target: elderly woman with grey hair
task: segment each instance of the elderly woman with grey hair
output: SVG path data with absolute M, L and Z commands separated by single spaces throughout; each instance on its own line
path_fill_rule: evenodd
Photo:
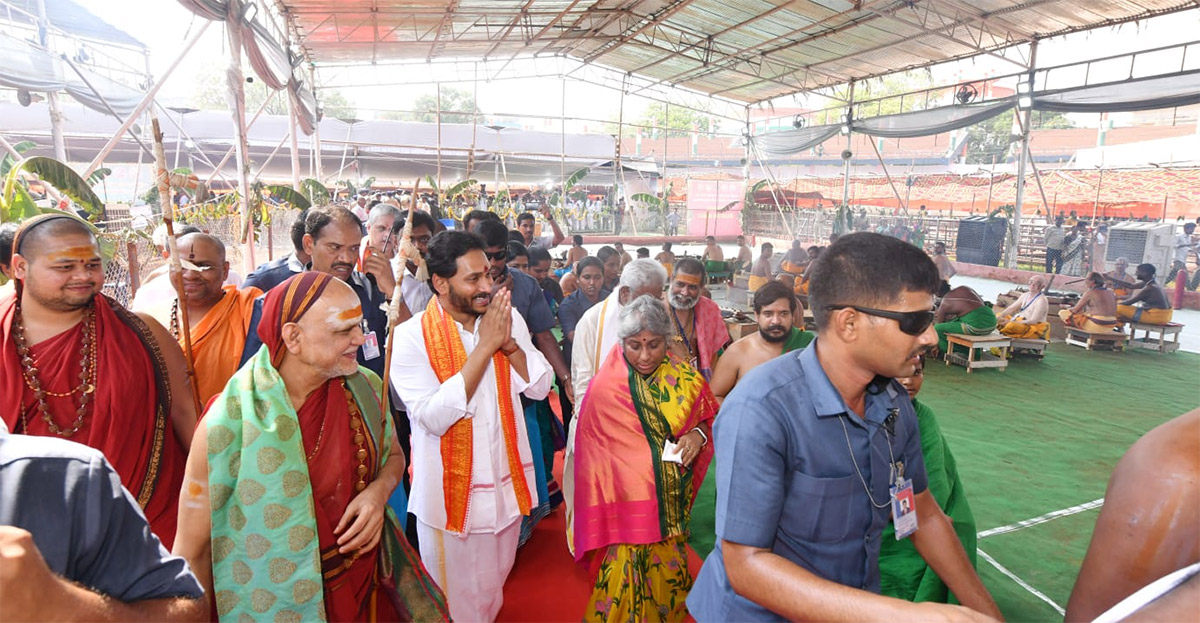
M 669 355 L 667 345 L 674 329 L 668 312 L 660 300 L 645 294 L 620 309 L 618 341 L 589 385 L 578 420 L 575 452 L 574 525 L 574 552 L 578 561 L 589 555 L 600 557 L 598 574 L 583 619 L 587 621 L 682 621 L 686 616 L 685 599 L 694 579 L 688 567 L 687 537 L 691 506 L 712 458 L 711 427 L 719 406 L 701 373 L 692 366 Z

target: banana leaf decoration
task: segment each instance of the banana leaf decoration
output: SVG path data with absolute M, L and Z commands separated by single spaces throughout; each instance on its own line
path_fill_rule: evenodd
M 448 188 L 446 192 L 446 201 L 452 201 L 478 183 L 476 179 L 467 179 Z
M 298 210 L 304 210 L 310 208 L 312 203 L 306 196 L 289 186 L 283 185 L 268 185 L 264 187 L 270 194 L 273 197 L 287 203 L 292 207 Z
M 582 168 L 573 172 L 566 180 L 561 190 L 550 197 L 549 205 L 556 207 L 561 205 L 565 205 L 565 199 L 572 188 L 590 172 L 590 168 Z
M 764 179 L 757 182 L 748 189 L 743 200 L 743 209 L 747 208 L 755 203 L 754 198 L 757 192 L 763 188 L 769 183 L 768 180 Z M 724 212 L 729 210 L 736 206 L 738 202 L 734 201 L 727 204 L 718 210 L 720 212 Z
M 16 159 L 10 154 L 4 154 L 0 159 L 0 178 L 6 177 L 11 169 L 20 159 Z M 23 154 L 36 148 L 38 145 L 31 141 L 23 141 L 13 145 L 13 150 L 19 154 Z
M 96 194 L 86 180 L 66 164 L 48 157 L 35 156 L 13 164 L 5 177 L 3 196 L 3 212 L 0 216 L 1 221 L 18 221 L 41 213 L 20 178 L 21 171 L 31 173 L 86 210 L 89 215 L 89 220 L 95 221 L 104 214 L 104 203 Z
M 93 187 L 100 183 L 112 173 L 112 169 L 105 167 L 99 167 L 86 180 L 89 186 Z
M 310 177 L 301 181 L 301 190 L 303 194 L 309 201 L 311 205 L 321 205 L 328 204 L 330 200 L 330 195 L 327 187 L 319 181 Z
M 641 203 L 654 210 L 660 212 L 664 212 L 667 204 L 666 200 L 656 195 L 648 193 L 635 193 L 630 198 L 632 201 Z

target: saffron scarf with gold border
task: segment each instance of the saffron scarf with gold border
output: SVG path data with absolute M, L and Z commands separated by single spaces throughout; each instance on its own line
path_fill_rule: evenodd
M 463 418 L 451 426 L 442 437 L 440 444 L 443 469 L 443 488 L 448 531 L 458 533 L 466 531 L 472 480 L 473 458 L 473 423 L 471 418 Z M 455 321 L 446 314 L 436 296 L 429 303 L 421 320 L 424 340 L 429 361 L 441 384 L 462 370 L 468 356 L 455 326 Z M 532 496 L 519 455 L 516 413 L 511 395 L 511 366 L 507 356 L 498 350 L 492 357 L 499 400 L 500 419 L 507 459 L 519 508 L 522 515 L 529 515 L 532 504 Z

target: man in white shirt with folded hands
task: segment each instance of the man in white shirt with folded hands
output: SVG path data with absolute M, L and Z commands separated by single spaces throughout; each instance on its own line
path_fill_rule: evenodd
M 459 621 L 493 621 L 502 605 L 504 584 L 515 558 L 522 516 L 539 504 L 534 466 L 519 395 L 538 400 L 547 396 L 554 376 L 548 363 L 532 342 L 523 320 L 513 308 L 507 289 L 492 295 L 492 281 L 482 239 L 472 234 L 449 231 L 437 234 L 429 243 L 427 263 L 436 297 L 410 321 L 397 326 L 391 370 L 392 383 L 408 410 L 412 428 L 413 482 L 408 509 L 417 517 L 421 559 L 446 595 L 452 618 Z

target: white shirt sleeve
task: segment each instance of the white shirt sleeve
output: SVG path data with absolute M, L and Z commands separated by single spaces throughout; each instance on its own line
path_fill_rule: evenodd
M 512 334 L 518 345 L 525 354 L 529 381 L 523 380 L 516 370 L 512 370 L 511 379 L 512 384 L 517 393 L 524 394 L 528 399 L 537 400 L 545 398 L 549 393 L 554 377 L 550 366 L 546 358 L 533 344 L 525 322 L 518 312 L 513 310 Z
M 590 379 L 594 376 L 596 365 L 594 358 L 597 336 L 596 315 L 585 313 L 576 327 L 573 343 L 572 352 L 571 370 L 572 384 L 577 403 L 582 400 L 586 392 Z
M 474 400 L 467 401 L 464 378 L 460 372 L 447 379 L 445 383 L 440 383 L 429 361 L 418 314 L 413 319 L 396 327 L 395 350 L 391 368 L 391 384 L 408 409 L 409 416 L 414 425 L 433 435 L 441 436 L 459 419 L 474 417 Z

